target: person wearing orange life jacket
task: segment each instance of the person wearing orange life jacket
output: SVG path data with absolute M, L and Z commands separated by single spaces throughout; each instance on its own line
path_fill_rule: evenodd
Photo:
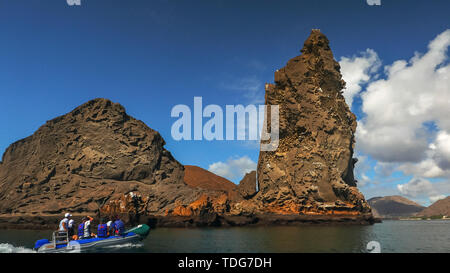
M 100 224 L 98 225 L 97 236 L 99 238 L 104 238 L 108 237 L 108 228 L 106 223 L 105 225 L 105 222 L 103 218 L 100 219 Z

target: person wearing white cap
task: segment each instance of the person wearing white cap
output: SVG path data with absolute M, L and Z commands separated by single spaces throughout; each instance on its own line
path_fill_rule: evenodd
M 69 224 L 69 220 L 72 215 L 70 213 L 66 213 L 65 216 L 65 218 L 61 220 L 59 224 L 59 229 L 57 230 L 61 231 L 66 232 L 68 231 Z

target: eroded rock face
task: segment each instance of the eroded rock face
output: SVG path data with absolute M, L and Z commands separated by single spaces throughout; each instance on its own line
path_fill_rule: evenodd
M 252 171 L 252 172 L 246 174 L 242 180 L 240 182 L 237 188 L 237 190 L 241 196 L 245 199 L 249 199 L 253 197 L 257 192 L 256 185 L 256 171 Z
M 280 141 L 278 149 L 273 152 L 261 151 L 258 163 L 258 178 L 259 192 L 254 199 L 258 202 L 261 211 L 283 214 L 356 214 L 370 212 L 370 209 L 361 193 L 357 190 L 353 174 L 353 168 L 356 161 L 353 158 L 354 136 L 356 128 L 356 118 L 347 105 L 342 94 L 345 83 L 342 79 L 339 63 L 335 61 L 327 38 L 318 30 L 314 30 L 304 44 L 301 55 L 289 60 L 286 66 L 275 72 L 275 84 L 266 84 L 266 105 L 279 105 L 280 119 Z
M 146 203 L 145 213 L 162 214 L 169 208 L 175 207 L 175 202 L 188 204 L 199 198 L 200 191 L 189 187 L 183 182 L 184 168 L 164 147 L 165 143 L 160 134 L 143 123 L 127 115 L 122 106 L 105 99 L 95 99 L 80 106 L 69 113 L 49 121 L 41 127 L 31 136 L 12 144 L 5 152 L 0 167 L 0 213 L 37 214 L 42 215 L 59 213 L 67 211 L 76 212 L 95 212 L 111 200 L 118 200 L 130 192 L 135 192 L 143 197 Z
M 356 118 L 347 105 L 342 94 L 345 83 L 341 77 L 339 65 L 334 59 L 327 38 L 316 29 L 306 41 L 301 55 L 290 60 L 286 66 L 275 73 L 275 84 L 266 84 L 266 104 L 280 106 L 280 141 L 278 149 L 272 152 L 260 151 L 257 172 L 248 173 L 238 186 L 227 180 L 195 166 L 189 166 L 185 169 L 164 147 L 165 142 L 159 133 L 149 128 L 142 122 L 127 115 L 123 107 L 105 99 L 95 99 L 58 118 L 49 121 L 31 136 L 12 144 L 6 151 L 0 164 L 0 214 L 21 215 L 59 215 L 63 212 L 82 213 L 98 212 L 104 216 L 117 214 L 155 216 L 159 219 L 177 218 L 169 226 L 179 221 L 182 225 L 198 221 L 210 225 L 222 224 L 241 225 L 248 223 L 285 223 L 311 221 L 332 221 L 350 218 L 339 215 L 352 216 L 355 223 L 369 223 L 373 220 L 370 214 L 370 208 L 356 186 L 352 170 L 356 161 L 353 157 L 354 135 L 356 128 Z
M 221 215 L 226 214 L 229 210 L 229 200 L 227 194 L 215 195 L 210 193 L 201 195 L 197 200 L 188 205 L 181 205 L 177 207 L 171 211 L 167 211 L 166 215 L 177 216 L 204 216 L 205 214 L 216 215 Z

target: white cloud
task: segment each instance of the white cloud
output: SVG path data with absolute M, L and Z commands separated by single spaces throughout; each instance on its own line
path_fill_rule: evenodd
M 450 43 L 450 30 L 447 30 L 436 37 L 428 46 L 428 52 L 423 55 L 416 54 L 410 61 L 399 60 L 384 68 L 387 78 L 370 82 L 367 87 L 367 91 L 362 93 L 362 111 L 366 114 L 365 118 L 359 121 L 357 131 L 357 148 L 362 152 L 370 155 L 375 159 L 384 162 L 393 162 L 409 164 L 409 167 L 403 166 L 403 170 L 411 170 L 412 164 L 431 167 L 433 164 L 433 170 L 428 169 L 428 176 L 438 175 L 444 169 L 450 167 L 449 137 L 450 127 L 450 68 L 449 59 L 446 54 Z M 436 125 L 438 131 L 432 131 L 424 125 L 431 122 Z
M 422 178 L 412 178 L 408 183 L 404 184 L 397 185 L 397 189 L 398 189 L 400 193 L 408 197 L 420 200 L 421 199 L 426 198 L 432 203 L 436 202 L 436 201 L 444 198 L 447 196 L 444 194 L 450 194 L 448 184 L 449 183 L 445 182 L 431 183 L 430 181 Z
M 430 181 L 420 178 L 413 178 L 413 179 L 408 182 L 409 183 L 397 185 L 399 192 L 409 197 L 418 197 L 422 195 L 426 195 L 435 194 L 433 187 Z
M 439 167 L 443 170 L 450 170 L 450 134 L 444 131 L 440 131 L 437 135 L 435 143 L 433 143 L 430 147 L 433 151 L 433 158 L 437 163 Z
M 383 180 L 379 180 L 375 177 L 370 177 L 370 183 L 367 183 L 363 186 L 358 185 L 359 189 L 364 195 L 366 199 L 367 200 L 373 197 L 386 196 L 399 195 L 399 192 L 395 184 L 394 185 L 395 181 L 389 181 L 390 179 L 387 181 Z
M 392 175 L 395 171 L 398 166 L 399 165 L 395 163 L 383 162 L 378 161 L 375 166 L 374 169 L 375 173 L 380 176 L 383 177 L 388 177 Z
M 372 75 L 376 72 L 381 65 L 381 62 L 376 52 L 372 49 L 368 49 L 364 52 L 361 52 L 358 57 L 355 55 L 350 58 L 346 57 L 341 57 L 340 64 L 341 68 L 341 72 L 346 83 L 346 87 L 343 91 L 344 98 L 349 106 L 351 107 L 353 102 L 354 97 L 363 89 L 361 85 L 366 83 L 370 80 Z
M 435 195 L 437 196 L 432 196 L 429 198 L 432 203 L 433 203 L 439 200 L 446 198 L 446 196 L 444 195 Z
M 355 157 L 358 158 L 358 162 L 355 166 L 355 171 L 354 169 L 355 176 L 358 182 L 357 183 L 359 187 L 363 187 L 367 185 L 370 183 L 370 179 L 366 173 L 370 171 L 371 167 L 368 161 L 368 157 L 364 155 L 358 154 L 356 154 Z
M 211 172 L 235 182 L 239 182 L 243 178 L 246 173 L 256 170 L 257 163 L 253 161 L 247 156 L 244 156 L 239 158 L 233 158 L 229 159 L 225 162 L 220 161 L 215 163 L 211 164 L 208 169 Z
M 394 171 L 401 171 L 406 175 L 415 177 L 407 183 L 398 186 L 397 190 L 404 195 L 426 203 L 435 201 L 450 193 L 450 59 L 447 54 L 450 46 L 450 29 L 441 33 L 429 43 L 427 51 L 423 54 L 416 53 L 410 60 L 398 60 L 384 67 L 384 76 L 378 78 L 377 71 L 381 63 L 375 51 L 367 49 L 365 53 L 349 58 L 341 58 L 342 75 L 347 84 L 347 88 L 344 92 L 345 99 L 350 106 L 355 96 L 361 95 L 363 118 L 359 120 L 356 135 L 356 152 L 364 156 L 368 156 L 376 161 L 375 174 L 370 179 L 382 179 L 382 184 L 391 179 Z M 368 183 L 366 176 L 367 171 L 356 174 L 369 191 L 377 191 L 375 182 Z M 442 179 L 432 183 L 428 179 Z
M 422 161 L 418 163 L 404 163 L 398 166 L 398 170 L 402 171 L 407 174 L 429 178 L 450 177 L 450 172 L 448 171 L 443 171 L 437 164 L 434 159 L 433 160 L 430 155 L 430 157 L 425 159 Z

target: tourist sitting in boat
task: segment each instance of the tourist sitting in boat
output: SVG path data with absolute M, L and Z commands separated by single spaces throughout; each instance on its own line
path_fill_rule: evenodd
M 73 238 L 73 237 L 75 234 L 75 223 L 73 219 L 70 219 L 68 223 L 68 234 L 69 238 Z
M 69 220 L 72 215 L 70 213 L 66 213 L 65 216 L 65 218 L 60 221 L 58 231 L 62 232 L 61 233 L 65 232 L 69 232 L 68 231 Z
M 98 238 L 104 238 L 108 237 L 108 228 L 106 223 L 105 225 L 105 222 L 103 218 L 101 218 L 98 226 L 97 235 Z
M 93 218 L 89 216 L 86 216 L 86 220 L 84 224 L 84 234 L 83 238 L 90 238 L 95 237 L 95 234 L 91 233 L 91 223 L 93 220 Z
M 114 225 L 115 235 L 120 235 L 120 236 L 124 234 L 125 230 L 125 226 L 123 222 L 119 217 L 120 216 L 116 216 L 115 219 Z
M 107 223 L 108 232 L 108 236 L 113 236 L 114 234 L 114 220 L 115 219 L 111 218 L 110 219 Z
M 84 223 L 86 222 L 87 218 L 85 217 L 83 217 L 81 222 L 78 227 L 77 239 L 82 239 L 84 235 Z
M 82 222 L 78 227 L 78 239 L 88 239 L 96 236 L 91 233 L 91 223 L 93 220 L 93 218 L 89 216 L 87 216 L 82 218 Z

